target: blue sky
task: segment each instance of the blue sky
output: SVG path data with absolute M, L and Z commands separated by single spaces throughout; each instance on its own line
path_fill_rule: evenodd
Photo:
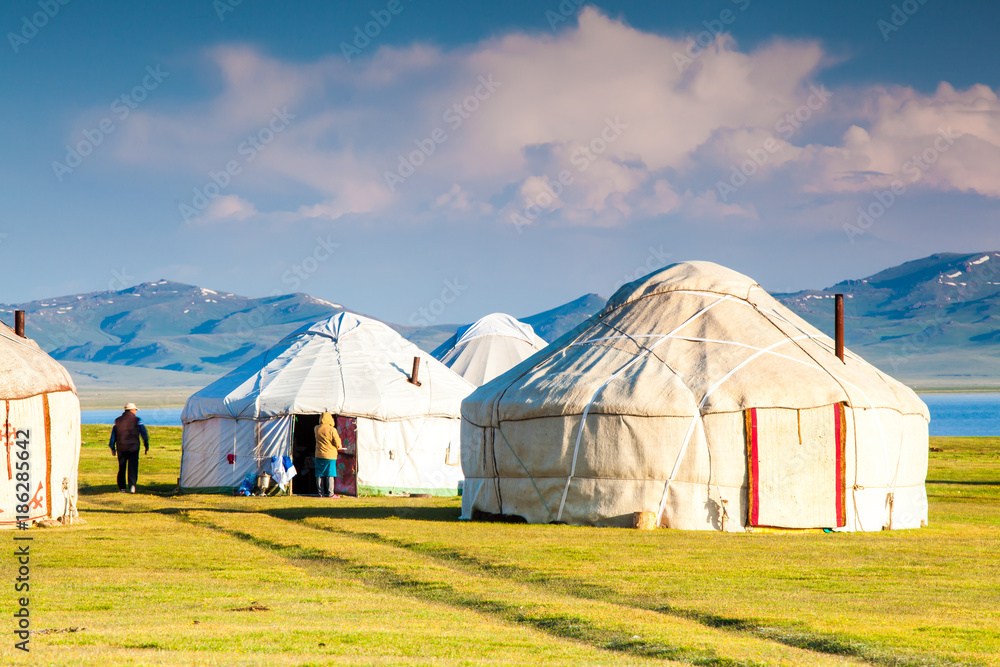
M 298 2 L 183 0 L 161 3 L 11 0 L 0 9 L 0 98 L 4 122 L 0 126 L 0 260 L 5 269 L 0 301 L 15 302 L 166 278 L 254 296 L 300 290 L 385 319 L 404 323 L 447 294 L 439 322 L 463 322 L 497 310 L 528 315 L 592 291 L 608 297 L 623 281 L 670 262 L 703 258 L 741 270 L 774 292 L 822 287 L 935 252 L 999 249 L 1000 147 L 996 30 L 1000 5 L 984 2 L 874 2 L 814 3 L 750 0 L 686 3 L 622 2 Z

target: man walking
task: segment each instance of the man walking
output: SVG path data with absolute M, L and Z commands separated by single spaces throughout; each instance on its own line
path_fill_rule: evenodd
M 125 404 L 123 414 L 117 418 L 111 432 L 109 445 L 113 456 L 117 453 L 119 464 L 117 480 L 119 491 L 123 492 L 136 493 L 139 454 L 140 437 L 145 446 L 145 452 L 148 457 L 149 445 L 148 433 L 145 426 L 137 415 L 138 407 L 132 402 Z

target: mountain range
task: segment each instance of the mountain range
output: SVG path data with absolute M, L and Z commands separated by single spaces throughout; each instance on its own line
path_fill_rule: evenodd
M 307 324 L 347 310 L 344 306 L 300 293 L 260 298 L 253 298 L 160 279 L 119 290 L 57 297 L 19 304 L 0 304 L 0 318 L 12 323 L 14 309 L 26 311 L 27 334 L 55 358 L 67 364 L 73 373 L 83 373 L 96 382 L 108 377 L 109 368 L 125 366 L 187 373 L 222 374 L 259 354 L 286 335 Z M 591 294 L 543 313 L 523 318 L 551 341 L 604 306 L 604 298 Z M 409 340 L 428 352 L 453 335 L 460 325 L 411 326 L 387 323 Z M 90 371 L 79 364 L 95 364 Z
M 345 306 L 300 293 L 254 298 L 163 280 L 117 290 L 57 297 L 26 303 L 0 305 L 0 318 L 12 323 L 14 308 L 27 311 L 27 334 L 56 359 L 62 360 L 84 385 L 141 382 L 140 368 L 161 371 L 145 375 L 155 384 L 184 382 L 224 373 L 260 353 L 297 328 L 346 310 Z M 774 295 L 789 308 L 825 332 L 833 333 L 833 294 L 845 293 L 846 344 L 850 349 L 901 380 L 923 387 L 1000 387 L 1000 281 L 1000 252 L 984 252 L 971 254 L 940 253 L 885 270 L 863 279 L 844 281 L 825 289 Z M 551 342 L 603 307 L 607 299 L 590 293 L 556 308 L 520 318 Z M 387 323 L 428 352 L 455 333 L 460 325 L 411 326 Z M 134 369 L 127 374 L 114 370 L 123 367 Z
M 927 388 L 1000 388 L 1000 251 L 967 254 L 942 253 L 905 263 L 859 280 L 847 280 L 825 289 L 773 295 L 803 318 L 830 334 L 833 328 L 833 298 L 836 293 L 845 293 L 845 344 L 856 353 L 885 371 L 912 385 Z

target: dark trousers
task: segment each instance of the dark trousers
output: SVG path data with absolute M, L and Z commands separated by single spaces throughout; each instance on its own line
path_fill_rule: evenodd
M 317 492 L 320 497 L 330 497 L 335 494 L 334 487 L 336 477 L 316 477 L 317 487 Z
M 139 450 L 131 452 L 118 452 L 119 469 L 117 479 L 118 488 L 121 490 L 136 485 L 137 481 L 139 454 Z

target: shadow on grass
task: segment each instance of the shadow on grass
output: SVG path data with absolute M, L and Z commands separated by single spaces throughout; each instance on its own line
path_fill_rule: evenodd
M 158 484 L 140 484 L 137 485 L 137 495 L 144 495 L 169 496 L 176 495 L 176 484 L 170 484 L 166 483 Z M 106 494 L 116 494 L 120 493 L 116 483 L 94 485 L 83 483 L 78 486 L 78 495 L 83 496 L 92 496 Z
M 236 509 L 208 508 L 176 507 L 171 507 L 151 509 L 133 508 L 126 507 L 120 508 L 99 508 L 89 507 L 81 511 L 81 514 L 131 515 L 142 514 L 169 516 L 180 515 L 191 511 L 195 509 L 200 512 L 223 514 L 243 514 L 246 512 Z
M 87 499 L 87 503 L 97 503 L 97 505 L 92 504 L 79 508 L 81 515 L 94 514 L 119 515 L 130 515 L 143 514 L 167 516 L 183 515 L 193 510 L 199 512 L 223 514 L 247 514 L 246 510 L 239 508 L 224 508 L 205 506 L 194 506 L 188 505 L 156 508 L 128 506 L 112 507 L 107 505 L 104 501 L 116 500 L 120 499 L 124 501 L 142 498 L 142 494 L 119 494 L 116 488 L 115 493 L 109 494 L 107 498 L 91 497 Z
M 421 554 L 444 564 L 491 577 L 514 580 L 550 592 L 657 612 L 693 621 L 705 626 L 737 634 L 742 634 L 817 653 L 856 658 L 874 665 L 889 667 L 913 667 L 929 665 L 960 665 L 937 657 L 907 656 L 896 655 L 886 649 L 849 638 L 811 630 L 805 625 L 781 625 L 750 618 L 739 618 L 657 605 L 651 600 L 627 596 L 610 587 L 577 580 L 570 577 L 550 577 L 541 572 L 512 565 L 497 565 L 455 549 L 387 537 L 378 533 L 348 531 L 333 526 L 311 525 L 311 527 Z M 721 664 L 718 656 L 694 657 L 673 647 L 654 646 L 646 642 L 627 640 L 619 647 L 613 644 L 617 639 L 601 647 L 611 650 L 623 650 L 640 655 L 701 664 Z M 578 623 L 569 619 L 552 620 L 551 627 L 535 625 L 540 629 L 574 639 Z
M 290 563 L 298 561 L 312 572 L 317 563 L 333 569 L 339 576 L 354 579 L 379 590 L 390 590 L 407 597 L 450 606 L 497 618 L 506 622 L 528 626 L 553 636 L 571 640 L 602 650 L 639 656 L 674 660 L 707 667 L 758 667 L 755 661 L 737 661 L 717 655 L 714 649 L 687 647 L 645 641 L 630 634 L 601 627 L 581 617 L 545 613 L 525 614 L 519 606 L 461 591 L 448 583 L 422 580 L 385 565 L 374 566 L 312 547 L 282 543 L 238 530 L 226 528 L 182 513 L 178 519 L 227 535 L 254 546 L 274 552 Z
M 664 607 L 656 610 L 664 613 L 690 619 L 705 625 L 744 633 L 783 644 L 819 653 L 856 658 L 874 665 L 890 667 L 956 666 L 970 664 L 950 661 L 936 656 L 898 656 L 879 646 L 866 643 L 847 637 L 810 630 L 805 624 L 773 624 L 754 619 L 742 619 L 701 612 Z
M 977 486 L 1000 486 L 1000 480 L 992 481 L 967 481 L 945 480 L 933 480 L 927 479 L 926 484 L 962 485 Z
M 314 518 L 357 520 L 366 519 L 386 519 L 395 518 L 413 520 L 440 522 L 459 522 L 460 510 L 456 508 L 444 507 L 406 507 L 329 505 L 325 507 L 310 506 L 306 507 L 263 509 L 263 513 L 278 519 L 296 521 Z

